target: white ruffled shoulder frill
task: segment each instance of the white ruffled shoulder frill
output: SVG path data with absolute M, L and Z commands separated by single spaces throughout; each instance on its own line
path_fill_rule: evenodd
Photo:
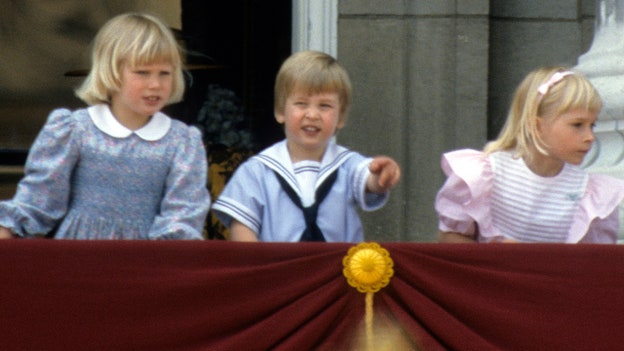
M 473 225 L 478 224 L 478 231 L 480 235 L 487 235 L 493 232 L 490 208 L 490 198 L 493 182 L 493 172 L 488 158 L 483 152 L 469 149 L 463 149 L 443 154 L 441 162 L 442 169 L 449 179 L 438 193 L 435 202 L 436 209 L 440 215 L 440 230 L 473 234 L 477 229 Z
M 605 243 L 615 243 L 617 239 L 617 234 L 619 227 L 619 205 L 624 199 L 624 180 L 601 174 L 589 174 L 589 177 L 586 190 L 582 198 L 568 237 L 568 243 L 584 242 Z

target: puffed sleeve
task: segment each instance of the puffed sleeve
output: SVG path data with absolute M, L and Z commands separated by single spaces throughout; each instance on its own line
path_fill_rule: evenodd
M 608 243 L 612 244 L 617 243 L 619 227 L 619 208 L 620 204 L 624 198 L 624 180 L 600 174 L 590 174 L 585 193 L 579 205 L 579 210 L 576 212 L 574 221 L 567 242 L 574 243 L 580 242 L 585 243 Z
M 51 113 L 31 148 L 25 164 L 25 175 L 19 183 L 14 198 L 7 201 L 0 202 L 0 225 L 9 229 L 20 236 L 44 235 L 50 232 L 67 211 L 69 198 L 71 175 L 79 156 L 79 144 L 77 118 L 68 109 L 57 109 Z
M 187 136 L 181 138 L 171 165 L 171 169 L 166 182 L 166 186 L 160 208 L 160 212 L 156 217 L 149 234 L 150 239 L 194 239 L 199 240 L 203 239 L 203 227 L 210 205 L 210 196 L 207 189 L 207 158 L 199 130 L 194 127 L 187 127 Z
M 439 230 L 445 232 L 453 232 L 468 235 L 473 235 L 484 230 L 491 230 L 491 215 L 489 209 L 489 194 L 491 190 L 493 176 L 488 158 L 480 151 L 466 149 L 446 153 L 442 156 L 441 165 L 443 171 L 447 175 L 447 179 L 438 192 L 435 201 L 435 208 L 438 214 L 439 222 Z

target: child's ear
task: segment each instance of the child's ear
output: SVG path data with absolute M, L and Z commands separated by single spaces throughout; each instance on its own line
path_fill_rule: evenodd
M 336 131 L 337 131 L 341 129 L 345 126 L 345 122 L 343 118 L 340 118 L 338 122 L 336 127 Z
M 275 113 L 275 117 L 276 121 L 280 124 L 284 124 L 285 122 L 285 118 L 283 114 L 281 113 Z
M 538 116 L 536 116 L 535 119 L 535 126 L 537 131 L 540 131 L 543 123 L 544 123 L 543 118 Z

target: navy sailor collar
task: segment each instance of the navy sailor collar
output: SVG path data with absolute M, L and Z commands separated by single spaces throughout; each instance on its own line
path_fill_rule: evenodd
M 298 189 L 297 182 L 295 175 L 294 170 L 287 147 L 286 140 L 281 141 L 266 149 L 259 154 L 254 156 L 271 169 L 279 174 L 290 184 L 293 189 Z M 338 145 L 334 142 L 329 142 L 322 158 L 318 178 L 315 185 L 315 189 L 332 173 L 352 156 L 355 153 L 342 146 Z

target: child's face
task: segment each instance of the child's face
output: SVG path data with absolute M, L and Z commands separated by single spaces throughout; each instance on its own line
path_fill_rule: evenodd
M 578 108 L 564 112 L 558 116 L 542 118 L 538 116 L 538 130 L 543 141 L 549 157 L 555 161 L 568 163 L 577 165 L 581 164 L 585 156 L 591 148 L 594 139 L 593 127 L 596 121 L 597 113 L 589 111 L 583 108 Z
M 288 148 L 293 162 L 304 160 L 315 160 L 320 161 L 325 151 L 327 145 L 338 129 L 342 127 L 343 123 L 340 119 L 340 102 L 338 93 L 328 92 L 309 94 L 304 90 L 299 89 L 292 92 L 286 100 L 284 113 L 276 115 L 277 122 L 284 124 Z
M 121 120 L 145 120 L 163 108 L 166 104 L 171 96 L 173 81 L 173 66 L 167 63 L 160 62 L 132 67 L 126 65 L 122 65 L 120 90 L 112 94 L 111 108 L 115 116 Z

